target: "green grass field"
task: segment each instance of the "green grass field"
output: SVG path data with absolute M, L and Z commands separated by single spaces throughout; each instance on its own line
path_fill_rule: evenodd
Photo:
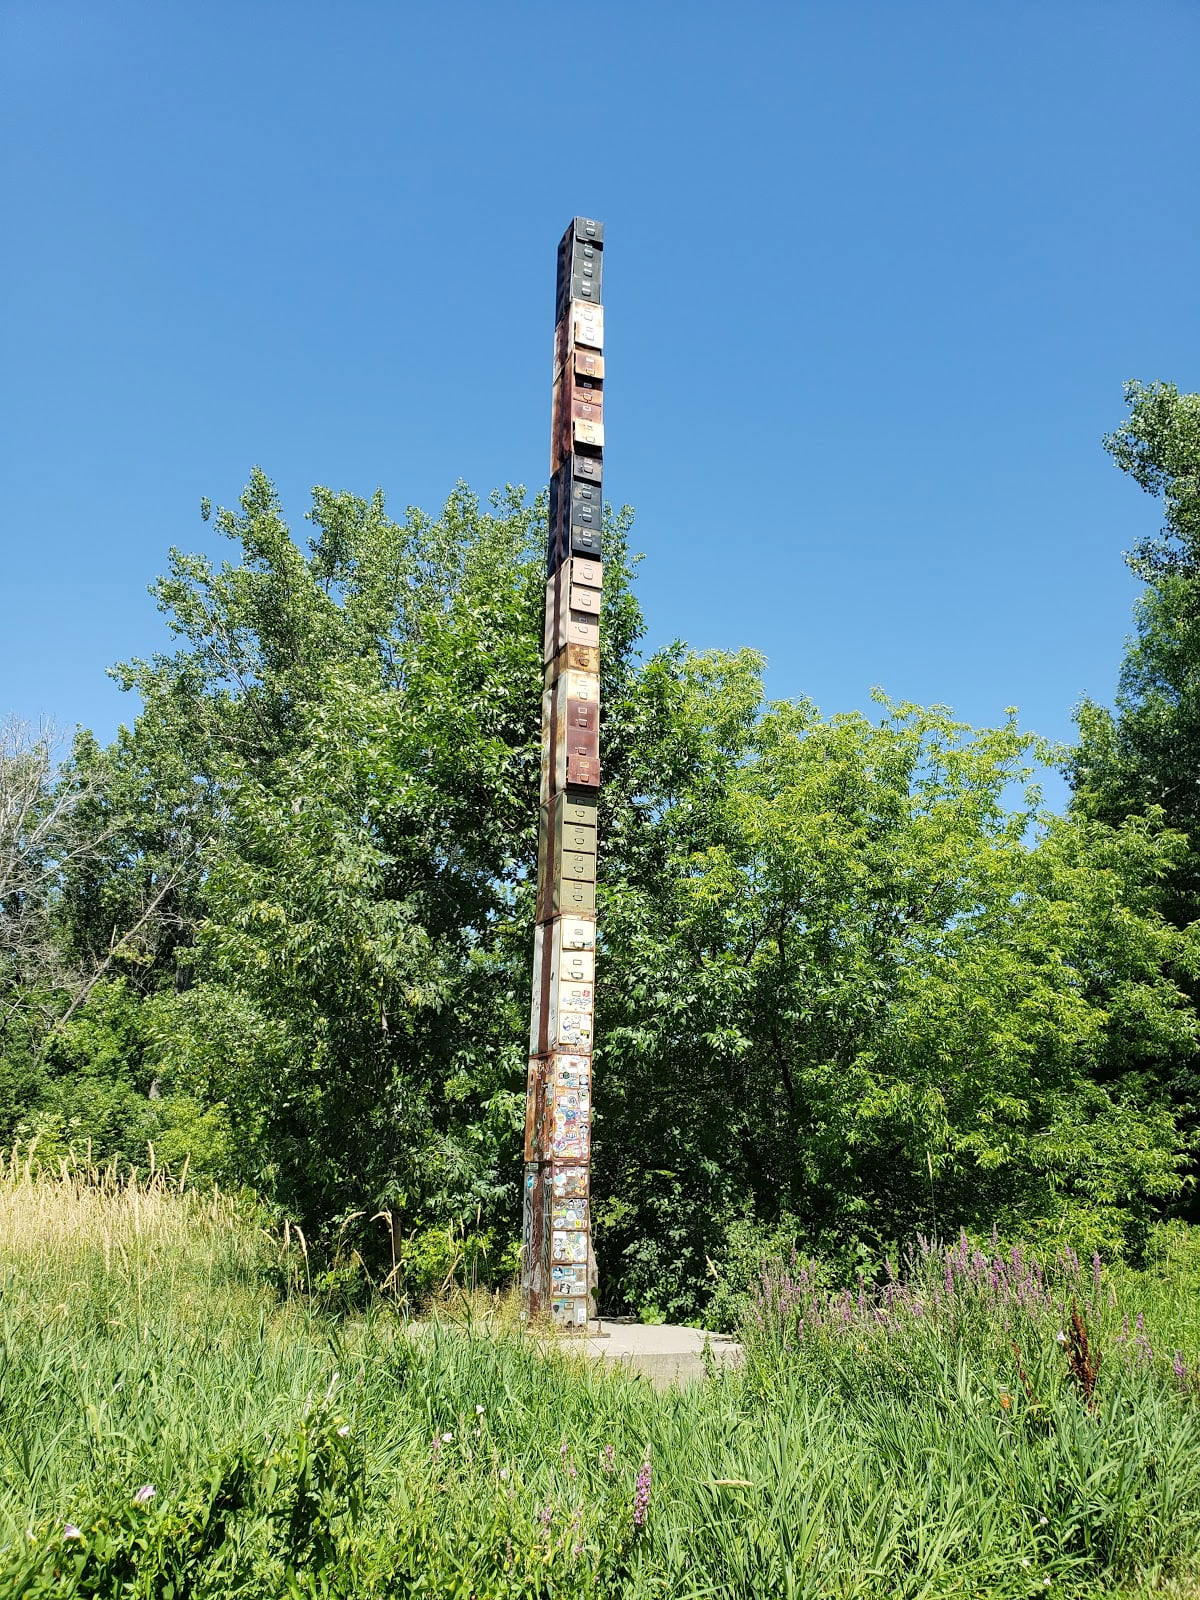
M 0 1178 L 0 1596 L 220 1597 L 595 1596 L 870 1597 L 1200 1595 L 1200 1331 L 1194 1306 L 1200 1259 L 1186 1233 L 1163 1233 L 1155 1262 L 1142 1273 L 1059 1260 L 1041 1272 L 1019 1254 L 963 1245 L 920 1253 L 889 1287 L 841 1293 L 796 1265 L 773 1268 L 749 1308 L 746 1369 L 672 1392 L 553 1353 L 494 1324 L 436 1317 L 416 1331 L 389 1307 L 341 1318 L 283 1291 L 290 1256 L 243 1204 L 171 1186 L 33 1173 L 14 1164 Z

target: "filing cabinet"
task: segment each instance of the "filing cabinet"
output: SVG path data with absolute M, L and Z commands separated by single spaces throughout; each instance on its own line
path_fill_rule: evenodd
M 559 1198 L 552 1195 L 550 1204 L 551 1214 L 551 1224 L 554 1229 L 586 1229 L 589 1221 L 587 1198 L 571 1199 Z
M 553 1302 L 569 1296 L 572 1301 L 577 1297 L 581 1299 L 588 1294 L 588 1274 L 587 1267 L 583 1265 L 551 1265 L 551 1294 Z
M 596 973 L 597 788 L 600 782 L 600 621 L 603 603 L 604 314 L 603 307 L 604 229 L 596 219 L 575 217 L 559 242 L 556 289 L 542 726 L 542 795 L 526 1129 L 526 1181 L 522 1287 L 528 1314 L 549 1316 L 562 1331 L 585 1331 L 593 1308 L 595 1264 L 590 1235 L 589 1169 L 592 1122 L 591 1060 Z
M 568 336 L 572 344 L 586 346 L 602 352 L 604 347 L 604 308 L 600 305 L 593 305 L 574 298 L 570 303 L 565 314 L 568 324 Z
M 596 908 L 595 893 L 596 886 L 594 881 L 563 880 L 553 885 L 551 893 L 551 912 L 552 916 L 567 915 L 578 915 L 582 913 L 594 913 Z
M 573 480 L 579 482 L 586 481 L 599 486 L 602 482 L 602 457 L 577 452 L 572 457 L 570 465 Z
M 546 664 L 545 675 L 547 682 L 554 684 L 567 670 L 577 670 L 599 678 L 599 650 L 593 647 L 571 645 L 564 647 Z
M 560 852 L 558 860 L 559 873 L 564 880 L 596 883 L 596 855 L 565 849 Z
M 550 1192 L 552 1205 L 575 1199 L 587 1201 L 589 1189 L 587 1167 L 571 1163 L 555 1163 L 551 1170 Z
M 595 917 L 583 918 L 576 916 L 564 916 L 559 923 L 559 947 L 564 951 L 584 951 L 595 952 Z
M 597 588 L 572 581 L 570 587 L 570 606 L 573 611 L 599 617 L 601 610 L 601 591 Z M 574 565 L 575 557 L 570 564 Z M 600 563 L 592 563 L 594 567 Z
M 580 755 L 567 757 L 567 785 L 588 789 L 598 788 L 601 780 L 601 770 L 599 760 L 593 757 Z
M 599 305 L 603 297 L 603 248 L 591 239 L 565 238 L 560 245 L 557 267 L 557 304 L 562 307 L 570 300 L 580 300 Z

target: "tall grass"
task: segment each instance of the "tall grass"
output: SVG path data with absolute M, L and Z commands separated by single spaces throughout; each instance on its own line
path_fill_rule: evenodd
M 1200 1418 L 1192 1375 L 1199 1347 L 1191 1305 L 1176 1286 L 1191 1272 L 1182 1235 L 1152 1274 L 1109 1273 L 1063 1259 L 1043 1265 L 967 1245 L 918 1251 L 879 1286 L 839 1290 L 799 1262 L 768 1267 L 746 1328 L 746 1369 L 667 1393 L 500 1329 L 428 1323 L 417 1332 L 384 1304 L 361 1316 L 334 1318 L 301 1295 L 278 1292 L 298 1254 L 239 1201 L 181 1190 L 160 1174 L 134 1181 L 75 1169 L 45 1174 L 26 1162 L 0 1170 L 0 1596 L 260 1597 L 549 1596 L 906 1597 L 1135 1595 L 1172 1583 L 1182 1596 L 1200 1567 Z M 1070 1314 L 1073 1303 L 1089 1343 L 1085 1361 Z

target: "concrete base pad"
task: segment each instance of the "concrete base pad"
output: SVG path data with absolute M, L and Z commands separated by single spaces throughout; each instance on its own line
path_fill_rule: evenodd
M 562 1348 L 608 1362 L 621 1364 L 647 1377 L 658 1387 L 702 1379 L 706 1374 L 705 1351 L 707 1345 L 712 1365 L 719 1367 L 741 1365 L 742 1347 L 731 1337 L 692 1328 L 665 1324 L 648 1325 L 622 1320 L 604 1320 L 600 1325 L 600 1337 L 562 1341 Z

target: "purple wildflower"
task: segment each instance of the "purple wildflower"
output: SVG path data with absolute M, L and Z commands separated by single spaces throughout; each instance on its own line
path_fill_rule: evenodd
M 553 1512 L 550 1504 L 546 1504 L 539 1514 L 541 1522 L 544 1526 L 548 1526 L 552 1520 Z
M 1172 1365 L 1172 1370 L 1176 1379 L 1182 1386 L 1186 1386 L 1188 1374 L 1181 1352 L 1177 1350 L 1174 1354 Z
M 62 1536 L 64 1540 L 76 1540 L 82 1538 L 82 1531 L 78 1526 L 68 1522 L 64 1527 Z
M 610 1473 L 615 1471 L 614 1451 L 614 1447 L 611 1443 L 605 1445 L 601 1454 L 601 1466 L 604 1471 Z
M 651 1495 L 651 1467 L 648 1455 L 640 1469 L 636 1480 L 632 1514 L 634 1529 L 641 1529 L 646 1524 Z
M 147 1504 L 155 1497 L 156 1491 L 154 1486 L 150 1484 L 143 1484 L 135 1493 L 133 1497 L 133 1503 L 137 1505 L 143 1505 Z

